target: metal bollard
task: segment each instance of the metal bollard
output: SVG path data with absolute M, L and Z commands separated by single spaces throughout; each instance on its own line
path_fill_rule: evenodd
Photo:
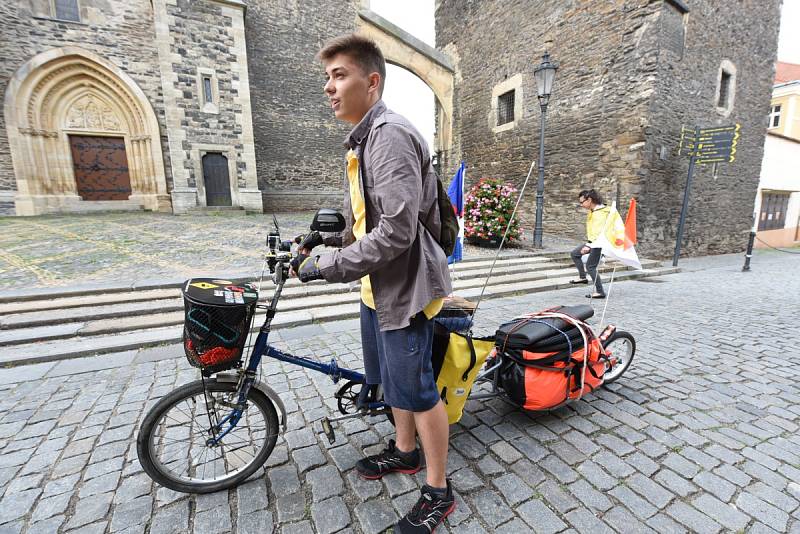
M 750 231 L 749 239 L 745 257 L 745 262 L 742 271 L 750 271 L 750 262 L 752 255 L 755 237 L 756 237 L 756 231 Z

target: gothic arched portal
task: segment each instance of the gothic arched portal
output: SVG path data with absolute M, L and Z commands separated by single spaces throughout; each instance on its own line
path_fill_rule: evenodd
M 131 78 L 113 64 L 90 52 L 76 47 L 65 47 L 44 52 L 32 58 L 17 71 L 8 84 L 5 101 L 5 120 L 17 182 L 16 211 L 19 216 L 59 212 L 85 211 L 97 208 L 171 210 L 164 170 L 158 123 L 154 112 L 143 92 Z M 85 184 L 84 168 L 100 170 L 98 184 Z M 91 159 L 90 163 L 81 168 L 80 159 Z M 95 192 L 86 195 L 87 187 Z M 80 150 L 93 150 L 84 155 Z

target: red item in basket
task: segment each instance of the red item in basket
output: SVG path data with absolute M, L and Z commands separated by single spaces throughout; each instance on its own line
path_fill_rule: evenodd
M 239 353 L 239 349 L 235 348 L 226 348 L 221 346 L 217 346 L 207 351 L 198 357 L 203 365 L 210 366 L 229 362 L 237 357 Z
M 191 339 L 186 339 L 186 348 L 194 354 L 197 354 L 197 358 L 203 366 L 212 366 L 229 362 L 239 356 L 239 348 L 227 348 L 220 346 L 215 347 L 202 354 L 198 354 L 194 351 L 194 347 Z

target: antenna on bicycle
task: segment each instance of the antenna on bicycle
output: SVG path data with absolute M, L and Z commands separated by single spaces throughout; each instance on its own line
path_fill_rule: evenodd
M 277 219 L 275 213 L 272 214 L 272 215 L 275 228 L 277 233 L 280 234 L 280 231 Z
M 510 217 L 506 228 L 485 281 L 475 306 L 472 312 L 468 326 L 466 330 L 471 330 L 474 320 L 475 313 L 476 313 L 479 306 L 500 253 L 504 244 L 514 218 L 535 164 L 536 164 L 536 160 L 534 159 L 531 164 L 530 168 L 522 187 L 520 190 L 517 201 Z

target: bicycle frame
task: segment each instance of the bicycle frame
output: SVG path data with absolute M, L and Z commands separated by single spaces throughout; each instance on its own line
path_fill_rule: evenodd
M 235 427 L 241 417 L 248 393 L 255 383 L 257 371 L 264 356 L 313 370 L 330 376 L 333 382 L 337 383 L 342 379 L 356 382 L 365 383 L 365 375 L 359 372 L 339 366 L 334 358 L 327 364 L 303 357 L 293 355 L 278 349 L 269 344 L 269 335 L 271 331 L 271 324 L 277 310 L 277 305 L 283 288 L 288 276 L 288 263 L 291 258 L 291 254 L 279 254 L 269 258 L 271 263 L 270 270 L 274 272 L 273 281 L 275 285 L 275 291 L 268 306 L 258 305 L 257 308 L 267 310 L 265 321 L 260 328 L 245 368 L 241 373 L 237 402 L 232 412 L 225 417 L 216 425 L 220 430 L 225 423 L 230 424 L 227 429 L 211 440 L 216 443 Z M 366 405 L 368 412 L 389 408 L 382 402 L 371 402 Z

